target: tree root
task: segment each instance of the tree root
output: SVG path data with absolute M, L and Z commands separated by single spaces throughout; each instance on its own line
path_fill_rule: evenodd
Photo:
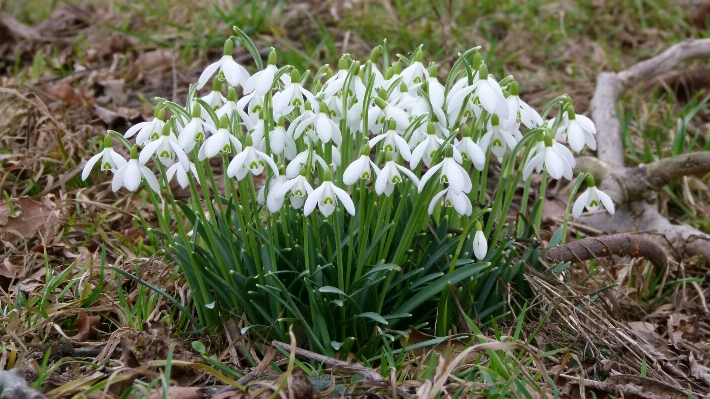
M 558 262 L 569 262 L 584 261 L 599 258 L 609 257 L 613 255 L 621 256 L 640 257 L 646 258 L 656 266 L 662 268 L 667 266 L 668 262 L 666 255 L 660 247 L 654 242 L 648 239 L 638 235 L 624 234 L 618 234 L 609 236 L 587 238 L 564 245 L 553 247 L 547 249 L 547 255 Z
M 710 173 L 710 152 L 695 152 L 660 160 L 651 164 L 635 167 L 624 168 L 624 155 L 621 128 L 615 108 L 616 103 L 623 92 L 639 83 L 656 77 L 667 72 L 685 60 L 710 57 L 710 39 L 697 40 L 687 40 L 677 44 L 657 56 L 639 63 L 624 71 L 617 73 L 601 73 L 597 78 L 597 87 L 591 103 L 591 114 L 597 128 L 597 158 L 583 157 L 578 161 L 578 169 L 593 175 L 600 189 L 609 195 L 617 206 L 617 212 L 613 216 L 605 214 L 584 215 L 578 221 L 593 228 L 610 233 L 638 232 L 647 233 L 646 237 L 665 247 L 669 242 L 674 253 L 681 257 L 702 256 L 706 263 L 710 265 L 710 236 L 690 226 L 673 224 L 656 209 L 657 191 L 674 179 L 689 175 Z

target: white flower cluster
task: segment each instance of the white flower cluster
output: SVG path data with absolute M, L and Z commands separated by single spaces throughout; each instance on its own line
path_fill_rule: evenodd
M 159 106 L 153 120 L 135 125 L 125 133 L 125 138 L 135 137 L 141 153 L 134 147 L 128 162 L 116 153 L 107 138 L 104 150 L 89 160 L 82 175 L 85 179 L 99 158 L 102 170 L 113 170 L 113 191 L 123 186 L 132 191 L 137 189 L 143 178 L 153 190 L 159 191 L 158 181 L 145 164 L 154 156 L 167 169 L 166 178 L 175 176 L 182 187 L 189 185 L 189 172 L 196 177 L 200 162 L 224 153 L 235 153 L 226 170 L 229 176 L 241 180 L 249 174 L 258 175 L 269 169 L 268 195 L 261 192 L 259 197 L 271 212 L 278 212 L 288 197 L 293 208 L 303 208 L 306 216 L 318 207 L 323 215 L 330 216 L 341 202 L 348 214 L 355 214 L 355 205 L 344 187 L 371 179 L 376 194 L 390 196 L 397 185 L 409 178 L 421 193 L 429 181 L 443 183 L 441 191 L 432 196 L 428 209 L 431 214 L 440 202 L 462 215 L 472 215 L 470 166 L 483 171 L 489 152 L 500 160 L 523 139 L 522 126 L 539 135 L 524 161 L 523 178 L 527 179 L 533 171 L 547 171 L 550 177 L 571 179 L 575 160 L 564 141 L 577 153 L 586 146 L 595 149 L 595 127 L 587 117 L 576 115 L 570 104 L 565 105 L 560 121 L 545 120 L 519 97 L 518 85 L 510 76 L 496 81 L 477 51 L 469 52 L 468 67 L 444 83 L 439 81 L 435 64 L 424 67 L 422 51 L 418 48 L 410 61 L 404 58 L 380 70 L 378 64 L 383 48 L 378 45 L 368 62 L 360 64 L 344 55 L 335 74 L 325 67 L 308 90 L 304 85 L 306 78 L 292 67 L 277 68 L 275 50 L 270 51 L 267 67 L 251 75 L 232 58 L 233 41 L 230 37 L 225 44 L 223 58 L 204 69 L 195 88 L 199 91 L 213 78 L 212 90 L 200 99 L 190 97 L 183 112 L 176 112 L 165 122 L 165 108 Z M 226 99 L 221 89 L 224 81 L 228 86 Z

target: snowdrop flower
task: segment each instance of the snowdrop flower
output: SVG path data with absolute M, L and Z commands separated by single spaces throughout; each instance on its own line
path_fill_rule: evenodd
M 587 181 L 588 189 L 578 197 L 573 206 L 572 213 L 575 218 L 579 218 L 585 207 L 590 212 L 597 211 L 601 204 L 612 216 L 615 212 L 615 209 L 613 201 L 607 194 L 596 188 L 594 179 L 591 175 L 587 175 Z
M 192 112 L 192 119 L 180 131 L 177 139 L 180 146 L 185 152 L 191 152 L 197 142 L 202 142 L 205 138 L 206 123 L 201 118 L 201 108 L 198 104 L 194 104 Z
M 382 150 L 386 152 L 397 152 L 402 155 L 405 161 L 409 161 L 411 157 L 411 153 L 408 145 L 405 139 L 400 136 L 397 131 L 397 122 L 394 120 L 390 120 L 388 126 L 389 129 L 384 133 L 373 138 L 369 141 L 369 145 L 372 149 L 379 142 L 384 140 Z
M 519 98 L 519 87 L 517 82 L 513 81 L 510 85 L 510 95 L 506 100 L 509 109 L 508 124 L 513 125 L 517 128 L 518 124 L 522 123 L 525 127 L 529 129 L 541 126 L 543 123 L 541 116 L 531 107 Z
M 464 126 L 461 128 L 463 135 L 462 139 L 456 143 L 454 148 L 458 150 L 464 160 L 471 160 L 474 166 L 477 170 L 482 171 L 485 164 L 485 154 L 481 148 L 474 142 L 471 136 L 474 127 L 468 128 Z
M 137 190 L 143 178 L 145 179 L 151 189 L 155 192 L 159 192 L 160 189 L 158 181 L 155 175 L 146 167 L 141 162 L 139 164 L 137 148 L 133 147 L 130 151 L 130 160 L 115 173 L 112 182 L 112 191 L 117 192 L 122 186 L 131 191 Z
M 100 169 L 103 171 L 110 170 L 115 172 L 126 164 L 127 161 L 120 155 L 113 150 L 112 145 L 112 140 L 109 132 L 107 133 L 104 139 L 103 149 L 97 154 L 91 157 L 87 162 L 82 172 L 82 180 L 86 180 L 97 162 L 101 159 Z
M 444 195 L 446 195 L 444 202 L 444 206 L 449 207 L 453 206 L 457 213 L 468 216 L 472 215 L 472 205 L 466 193 L 461 193 L 457 194 L 447 188 L 446 188 L 433 197 L 429 204 L 428 211 L 430 215 L 434 212 L 436 206 Z
M 281 115 L 278 120 L 277 125 L 272 131 L 269 135 L 270 145 L 270 150 L 272 154 L 279 155 L 283 153 L 287 145 L 287 140 L 294 140 L 288 136 L 285 127 L 285 118 Z
M 332 141 L 337 145 L 341 145 L 342 137 L 339 127 L 330 119 L 327 107 L 324 102 L 321 101 L 319 113 L 307 119 L 300 122 L 298 127 L 295 130 L 294 137 L 300 137 L 303 131 L 310 126 L 312 126 L 315 137 L 325 143 Z
M 300 172 L 302 168 L 307 162 L 309 156 L 309 151 L 307 150 L 300 153 L 294 157 L 288 165 L 286 169 L 286 176 L 289 178 L 293 178 L 297 176 Z M 322 168 L 328 168 L 324 159 L 314 152 L 310 152 L 311 158 L 311 172 L 315 172 L 316 162 L 318 162 Z
M 505 126 L 501 126 L 498 115 L 492 115 L 489 122 L 488 121 L 487 131 L 480 140 L 479 144 L 482 149 L 488 149 L 490 147 L 492 153 L 501 161 L 508 147 L 512 150 L 517 145 L 517 141 L 513 133 L 510 132 Z
M 168 168 L 166 172 L 166 180 L 169 181 L 175 176 L 180 187 L 184 189 L 189 185 L 189 180 L 188 171 L 191 172 L 195 180 L 195 182 L 199 183 L 197 172 L 194 163 L 188 161 L 189 165 L 186 167 L 179 161 Z
M 426 79 L 429 98 L 432 104 L 441 108 L 445 102 L 445 87 L 439 81 L 437 77 L 438 71 L 435 63 L 431 62 L 429 66 L 427 79 Z
M 136 139 L 137 144 L 141 145 L 150 139 L 156 139 L 161 132 L 165 123 L 164 121 L 165 115 L 165 109 L 160 106 L 155 109 L 155 115 L 153 121 L 139 123 L 131 127 L 123 136 L 128 139 L 137 134 Z
M 230 133 L 228 129 L 229 125 L 229 119 L 224 115 L 220 120 L 219 125 L 219 129 L 215 131 L 213 127 L 206 125 L 212 134 L 201 146 L 199 150 L 198 157 L 200 161 L 213 157 L 221 151 L 227 153 L 231 152 L 231 144 L 235 147 L 237 152 L 242 152 L 242 146 L 238 139 Z
M 169 123 L 166 123 L 163 128 L 162 135 L 158 138 L 145 145 L 140 154 L 139 160 L 141 164 L 145 164 L 155 152 L 156 153 L 160 162 L 167 167 L 173 165 L 176 154 L 181 164 L 185 169 L 189 168 L 189 161 L 187 156 L 181 147 L 177 139 L 172 131 Z
M 214 110 L 221 108 L 225 104 L 227 100 L 222 96 L 221 91 L 222 87 L 222 83 L 217 77 L 213 83 L 213 87 L 211 92 L 207 95 L 200 98 L 202 100 Z M 207 116 L 204 118 L 208 118 L 209 113 L 203 106 L 202 113 Z M 213 121 L 210 118 L 205 120 L 209 123 Z
M 508 105 L 506 101 L 501 88 L 497 81 L 492 76 L 488 74 L 487 64 L 483 63 L 479 66 L 478 73 L 478 81 L 475 85 L 474 101 L 480 103 L 481 107 L 491 114 L 495 114 L 504 120 L 508 118 Z
M 308 195 L 309 197 L 313 190 L 313 189 L 306 178 L 307 168 L 303 167 L 297 176 L 288 180 L 270 192 L 267 198 L 267 208 L 273 213 L 277 212 L 283 204 L 286 195 L 289 195 L 290 203 L 296 209 L 300 209 L 304 204 Z
M 424 175 L 418 185 L 418 191 L 421 192 L 429 180 L 438 172 L 440 172 L 440 183 L 447 183 L 450 190 L 455 194 L 459 194 L 462 192 L 469 193 L 472 188 L 472 183 L 466 170 L 463 169 L 460 164 L 463 160 L 459 159 L 455 159 L 455 152 L 451 145 L 445 146 L 445 156 L 442 162 L 430 168 Z
M 273 109 L 275 114 L 283 115 L 291 113 L 294 109 L 298 109 L 301 114 L 304 109 L 306 101 L 316 102 L 316 100 L 312 93 L 304 88 L 300 83 L 301 77 L 299 72 L 294 68 L 289 75 L 284 75 L 281 79 L 284 83 L 284 89 L 280 91 L 273 96 Z
M 284 183 L 289 180 L 283 173 L 283 168 L 279 163 L 279 174 L 275 175 L 271 180 L 260 189 L 257 195 L 257 204 L 263 204 L 265 200 L 265 197 L 270 196 L 272 192 L 276 190 Z M 281 203 L 277 209 L 272 212 L 277 212 L 281 207 L 282 203 L 285 198 L 286 197 L 282 196 Z M 268 185 L 268 196 L 265 192 Z
M 232 56 L 234 43 L 231 38 L 225 41 L 223 53 L 223 57 L 218 61 L 208 66 L 201 75 L 198 81 L 196 88 L 197 90 L 201 89 L 214 74 L 218 70 L 222 73 L 231 86 L 243 85 L 249 78 L 249 74 L 244 67 L 235 62 Z
M 476 232 L 474 236 L 473 243 L 473 249 L 475 257 L 479 260 L 483 260 L 487 254 L 488 246 L 487 240 L 485 235 L 482 231 L 482 227 L 480 222 L 476 222 Z
M 544 148 L 539 142 L 533 153 L 528 156 L 528 160 L 523 169 L 522 177 L 525 181 L 535 169 L 538 173 L 544 169 L 548 172 L 549 176 L 556 180 L 562 177 L 572 180 L 573 174 L 572 170 L 575 165 L 575 161 L 570 151 L 565 147 L 553 140 L 550 134 L 545 134 L 544 141 Z
M 412 169 L 416 168 L 421 159 L 427 167 L 431 166 L 432 158 L 444 141 L 436 136 L 434 124 L 428 121 L 427 128 L 427 136 L 413 149 L 410 161 L 410 166 Z
M 428 71 L 423 65 L 423 54 L 421 48 L 418 48 L 413 56 L 413 60 L 409 66 L 403 70 L 401 74 L 402 78 L 402 82 L 409 86 L 417 85 L 423 83 L 428 77 Z
M 313 134 L 314 126 L 311 124 L 307 124 L 303 125 L 303 127 L 299 129 L 304 121 L 306 121 L 316 116 L 316 115 L 312 110 L 312 103 L 309 101 L 307 101 L 304 107 L 304 112 L 299 116 L 294 119 L 290 124 L 287 130 L 287 134 L 294 139 L 298 139 L 304 133 L 308 133 L 313 141 L 317 140 L 314 133 Z
M 396 184 L 402 182 L 403 180 L 400 172 L 404 173 L 415 185 L 419 185 L 419 180 L 411 171 L 404 167 L 395 163 L 394 158 L 391 152 L 385 152 L 385 158 L 386 162 L 382 169 L 377 172 L 377 177 L 375 183 L 375 190 L 378 195 L 384 193 L 389 197 L 392 193 Z
M 232 159 L 227 169 L 227 175 L 230 177 L 235 177 L 239 180 L 241 180 L 250 172 L 254 175 L 260 175 L 263 171 L 265 166 L 268 164 L 276 175 L 278 172 L 278 167 L 270 156 L 254 148 L 251 136 L 247 136 L 244 143 L 244 149 Z
M 236 91 L 234 87 L 229 87 L 228 92 L 227 101 L 220 107 L 215 111 L 216 117 L 217 115 L 218 120 L 224 115 L 229 118 L 239 109 L 237 101 L 237 95 Z
M 390 105 L 379 96 L 374 99 L 376 106 L 368 110 L 368 128 L 372 131 L 377 131 L 381 130 L 383 125 L 390 119 L 394 119 L 398 128 L 402 131 L 406 130 L 409 125 L 409 119 L 406 112 L 394 106 Z
M 274 78 L 277 71 L 276 62 L 276 53 L 274 48 L 272 47 L 268 57 L 268 65 L 262 70 L 254 74 L 247 80 L 243 86 L 244 92 L 245 94 L 249 94 L 255 92 L 260 96 L 264 95 L 269 91 L 270 91 L 274 82 Z
M 348 213 L 354 216 L 355 212 L 354 203 L 346 192 L 335 185 L 332 181 L 332 171 L 327 167 L 324 174 L 323 183 L 309 194 L 304 205 L 304 215 L 309 216 L 317 205 L 323 215 L 327 217 L 331 215 L 340 200 Z
M 575 152 L 581 152 L 586 144 L 591 150 L 596 150 L 596 143 L 595 139 L 596 129 L 594 124 L 588 117 L 581 115 L 576 115 L 573 107 L 568 104 L 567 111 L 564 116 L 561 124 L 557 131 L 557 137 L 565 140 Z
M 362 69 L 358 68 L 350 79 L 349 88 L 344 88 L 351 62 L 352 62 L 347 54 L 340 58 L 338 65 L 339 72 L 326 82 L 322 92 L 326 98 L 337 96 L 342 99 L 344 93 L 347 98 L 353 98 L 361 102 L 363 101 L 366 90 L 365 86 L 360 75 Z
M 365 141 L 361 155 L 358 159 L 354 161 L 347 167 L 343 173 L 343 183 L 349 186 L 361 179 L 366 180 L 370 179 L 371 175 L 371 169 L 374 168 L 379 174 L 379 170 L 375 164 L 371 160 L 369 156 L 371 148 Z

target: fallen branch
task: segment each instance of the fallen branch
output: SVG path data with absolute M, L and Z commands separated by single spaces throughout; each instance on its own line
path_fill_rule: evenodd
M 639 63 L 624 71 L 617 73 L 601 73 L 597 78 L 597 85 L 594 96 L 591 102 L 591 111 L 592 117 L 600 134 L 604 135 L 604 140 L 597 140 L 597 152 L 599 159 L 615 166 L 624 166 L 622 133 L 615 109 L 615 105 L 622 93 L 640 82 L 651 79 L 670 70 L 685 60 L 710 57 L 710 38 L 701 40 L 687 40 L 677 44 L 657 56 Z
M 629 168 L 619 168 L 593 157 L 581 157 L 578 164 L 578 171 L 590 173 L 600 185 L 600 189 L 609 195 L 615 203 L 619 205 L 640 200 L 651 202 L 656 201 L 655 193 L 673 180 L 685 176 L 710 173 L 710 152 L 693 152 L 659 160 L 647 165 Z
M 599 184 L 600 189 L 608 194 L 617 205 L 617 211 L 612 220 L 608 215 L 599 214 L 583 216 L 579 221 L 593 228 L 610 233 L 623 233 L 631 231 L 657 234 L 646 236 L 664 246 L 667 242 L 683 257 L 702 255 L 706 263 L 710 263 L 710 236 L 688 225 L 674 225 L 656 209 L 657 191 L 677 177 L 710 172 L 710 152 L 700 152 L 685 154 L 665 159 L 643 166 L 624 168 L 624 152 L 621 129 L 615 107 L 616 103 L 624 91 L 643 81 L 651 79 L 669 71 L 685 60 L 710 57 L 710 39 L 697 40 L 687 40 L 677 44 L 657 56 L 639 63 L 619 73 L 601 73 L 597 78 L 597 87 L 591 103 L 591 114 L 597 129 L 597 159 L 585 157 L 578 162 L 579 170 L 592 174 Z
M 641 236 L 628 234 L 618 234 L 614 235 L 601 237 L 590 237 L 567 244 L 549 248 L 547 250 L 548 256 L 559 262 L 573 262 L 584 261 L 599 258 L 610 257 L 614 255 L 620 256 L 641 257 L 645 258 L 652 262 L 656 267 L 665 267 L 668 263 L 667 257 L 661 248 L 654 242 Z
M 367 379 L 374 382 L 385 382 L 388 381 L 375 371 L 358 364 L 350 363 L 331 358 L 331 357 L 320 355 L 316 353 L 302 349 L 296 347 L 295 352 L 296 356 L 302 358 L 315 361 L 330 367 L 337 367 L 346 369 Z M 291 350 L 291 345 L 278 341 L 272 341 L 272 345 L 283 349 L 290 352 Z

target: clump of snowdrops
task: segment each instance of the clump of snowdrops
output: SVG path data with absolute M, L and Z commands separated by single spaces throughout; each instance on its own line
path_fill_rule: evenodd
M 574 153 L 595 145 L 595 127 L 588 118 L 576 114 L 569 96 L 556 97 L 540 114 L 519 98 L 519 85 L 512 76 L 494 77 L 476 47 L 460 54 L 449 73 L 441 80 L 435 63 L 426 64 L 420 48 L 410 58 L 391 59 L 386 41 L 372 51 L 370 59 L 360 63 L 345 54 L 334 72 L 327 64 L 314 73 L 278 65 L 278 52 L 272 48 L 265 67 L 254 44 L 236 27 L 236 36 L 225 41 L 223 57 L 206 68 L 195 85 L 191 86 L 185 107 L 159 97 L 154 119 L 131 127 L 123 136 L 109 130 L 103 151 L 89 160 L 83 173 L 85 180 L 96 163 L 113 173 L 112 188 L 135 191 L 145 182 L 162 228 L 152 231 L 165 245 L 167 252 L 185 275 L 201 326 L 219 325 L 226 317 L 238 320 L 241 326 L 284 341 L 292 325 L 303 345 L 324 354 L 355 352 L 361 358 L 378 354 L 382 346 L 391 344 L 408 325 L 430 325 L 439 336 L 456 330 L 462 315 L 470 322 L 485 323 L 507 310 L 506 284 L 521 284 L 524 265 L 537 263 L 536 235 L 548 179 L 573 179 Z M 588 178 L 589 189 L 571 207 L 574 215 L 603 206 L 613 214 L 613 204 Z M 245 46 L 254 57 L 254 74 L 234 61 L 232 54 L 235 44 Z M 517 223 L 505 223 L 519 184 L 524 187 Z M 189 201 L 177 201 L 170 190 L 170 179 L 192 192 Z M 129 149 L 130 160 L 126 160 L 111 148 L 114 138 Z M 542 173 L 541 186 L 531 188 L 531 173 Z M 539 192 L 539 200 L 528 206 L 530 192 Z M 577 176 L 572 196 L 586 178 Z M 564 236 L 564 229 L 552 238 L 558 243 Z

